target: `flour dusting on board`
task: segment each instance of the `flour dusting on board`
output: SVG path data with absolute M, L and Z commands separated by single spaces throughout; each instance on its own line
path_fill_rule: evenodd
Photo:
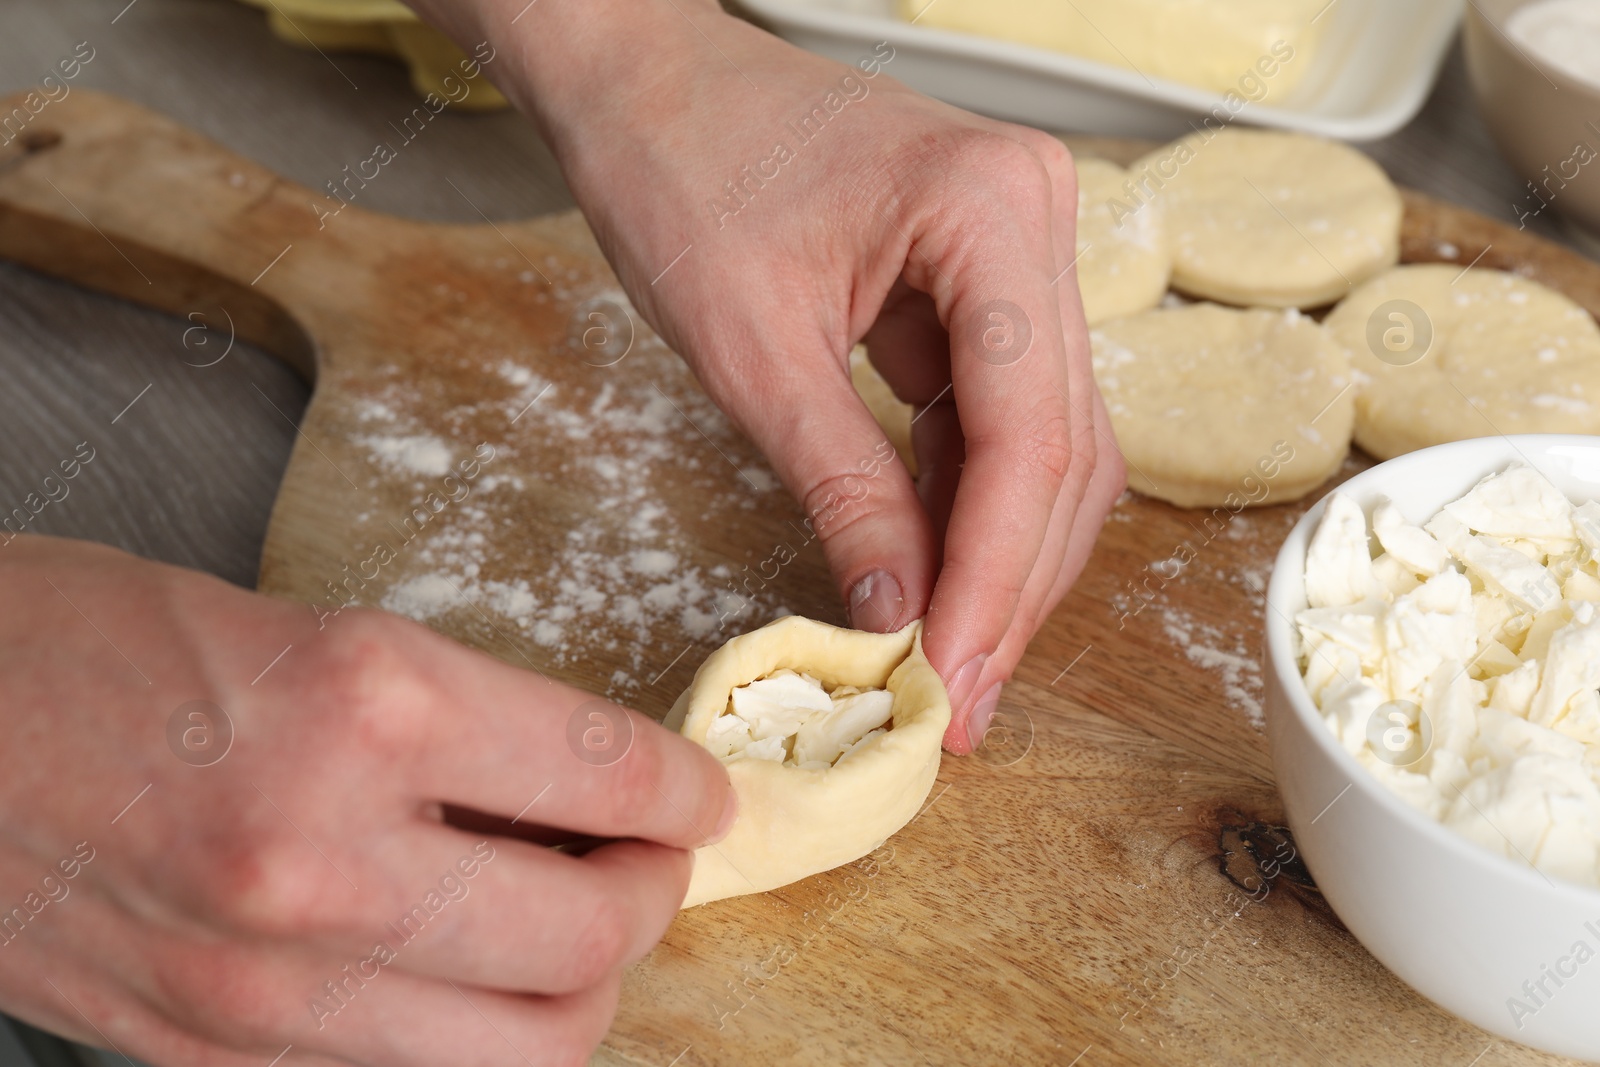
M 1218 627 L 1200 623 L 1183 610 L 1168 605 L 1162 609 L 1161 618 L 1164 631 L 1190 663 L 1216 674 L 1229 705 L 1244 713 L 1254 728 L 1264 729 L 1262 668 L 1259 654 L 1247 646 L 1247 641 L 1235 635 L 1226 634 Z
M 489 626 L 534 665 L 612 665 L 608 693 L 632 692 L 649 683 L 693 643 L 719 641 L 788 612 L 760 589 L 739 585 L 727 565 L 696 565 L 704 551 L 679 522 L 672 502 L 688 498 L 671 487 L 688 483 L 713 514 L 775 505 L 780 486 L 747 446 L 737 461 L 721 458 L 707 438 L 732 438 L 725 417 L 699 392 L 670 397 L 655 384 L 658 375 L 595 370 L 591 385 L 557 384 L 509 358 L 488 361 L 484 397 L 450 407 L 426 429 L 410 413 L 426 408 L 410 384 L 398 379 L 359 403 L 352 415 L 365 433 L 354 438 L 387 481 L 410 479 L 419 499 L 473 452 L 467 441 L 477 426 L 504 426 L 480 472 L 465 493 L 438 509 L 424 533 L 407 543 L 370 597 L 387 610 L 427 623 L 454 615 L 473 627 Z M 519 518 L 535 500 L 546 515 L 569 502 L 574 518 L 557 550 L 533 549 Z M 362 537 L 391 536 L 395 522 L 357 515 Z M 638 347 L 670 355 L 657 339 L 646 333 Z M 537 457 L 512 471 L 504 456 Z
M 369 448 L 373 457 L 394 469 L 427 476 L 444 476 L 450 472 L 453 462 L 451 450 L 444 441 L 434 435 L 419 434 L 406 436 L 369 436 L 358 440 Z M 377 410 L 388 410 L 380 405 Z
M 1264 730 L 1262 653 L 1266 592 L 1276 552 L 1301 512 L 1298 508 L 1275 508 L 1236 514 L 1217 538 L 1218 544 L 1208 545 L 1186 563 L 1176 558 L 1153 563 L 1149 569 L 1166 580 L 1147 604 L 1165 634 L 1187 662 L 1208 672 L 1229 706 L 1242 713 L 1255 730 Z M 1172 603 L 1171 594 L 1179 583 L 1204 589 L 1206 599 L 1220 608 L 1203 621 Z M 1239 544 L 1239 549 L 1220 547 L 1223 541 Z M 1117 610 L 1126 611 L 1134 605 L 1124 603 Z
M 1262 648 L 1266 590 L 1277 549 L 1300 513 L 1298 509 L 1276 508 L 1232 516 L 1226 528 L 1213 534 L 1197 550 L 1185 540 L 1172 555 L 1146 563 L 1108 602 L 1123 626 L 1145 622 L 1160 630 L 1185 662 L 1211 675 L 1208 687 L 1259 731 L 1264 729 Z M 1176 602 L 1204 605 L 1197 614 Z M 1132 501 L 1119 500 L 1116 508 L 1133 510 Z

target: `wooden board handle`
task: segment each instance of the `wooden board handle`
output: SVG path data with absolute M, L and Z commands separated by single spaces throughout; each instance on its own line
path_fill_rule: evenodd
M 113 96 L 78 90 L 58 102 L 44 104 L 27 93 L 0 98 L 0 115 L 29 115 L 22 129 L 0 128 L 0 215 L 0 256 L 96 290 L 219 327 L 225 315 L 241 338 L 266 347 L 312 378 L 317 361 L 311 336 L 319 336 L 371 277 L 362 237 L 380 219 L 350 207 L 331 225 L 322 225 L 316 206 L 329 199 L 288 182 L 161 115 Z

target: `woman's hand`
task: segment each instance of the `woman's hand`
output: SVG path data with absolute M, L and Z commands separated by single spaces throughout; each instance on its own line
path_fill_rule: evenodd
M 591 0 L 581 5 L 504 0 L 423 0 L 417 6 L 469 44 L 487 38 L 500 51 L 490 75 L 540 123 L 615 270 L 643 315 L 690 363 L 711 395 L 765 453 L 814 521 L 856 627 L 888 631 L 926 614 L 925 650 L 949 686 L 955 713 L 945 743 L 955 753 L 974 748 L 1025 646 L 1082 568 L 1105 516 L 1124 484 L 1123 471 L 1090 371 L 1086 335 L 1073 271 L 1076 192 L 1072 162 L 1060 142 L 1038 131 L 974 116 L 907 90 L 893 81 L 894 51 L 883 44 L 850 67 L 806 53 L 721 12 L 711 0 Z M 885 459 L 884 436 L 850 386 L 846 354 L 861 339 L 898 396 L 919 409 L 913 430 L 920 477 Z
M 693 848 L 725 832 L 734 814 L 725 771 L 706 751 L 639 716 L 481 655 L 392 615 L 349 609 L 319 625 L 313 609 L 244 592 L 217 580 L 78 543 L 21 537 L 0 549 L 0 753 L 0 1006 L 37 1025 L 168 1067 L 262 1067 L 292 1045 L 290 1064 L 582 1064 L 610 1025 L 622 967 L 647 953 L 675 915 L 687 887 Z M 622 840 L 576 856 L 457 825 L 514 822 Z M 500 818 L 469 817 L 441 818 L 446 805 Z

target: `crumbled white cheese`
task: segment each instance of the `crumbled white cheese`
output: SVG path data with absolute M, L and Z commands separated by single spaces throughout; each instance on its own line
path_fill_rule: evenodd
M 1445 549 L 1432 535 L 1422 528 L 1406 522 L 1391 502 L 1384 500 L 1375 507 L 1372 521 L 1374 534 L 1394 562 L 1407 568 L 1415 575 L 1430 577 L 1441 572 L 1449 559 Z
M 1309 692 L 1339 743 L 1407 802 L 1473 840 L 1560 877 L 1600 886 L 1600 503 L 1574 505 L 1531 466 L 1516 465 L 1486 478 L 1421 526 L 1408 522 L 1390 501 L 1378 501 L 1369 522 L 1353 498 L 1335 492 L 1308 547 L 1305 580 L 1309 607 L 1296 617 L 1302 669 Z
M 831 695 L 817 678 L 787 670 L 781 670 L 733 690 L 727 712 L 714 719 L 707 730 L 706 748 L 725 763 L 743 759 L 763 759 L 807 769 L 823 769 L 840 764 L 863 751 L 869 743 L 885 733 L 892 716 L 893 694 L 885 690 L 840 686 Z
M 1373 572 L 1365 515 L 1350 497 L 1337 493 L 1329 501 L 1323 518 L 1310 542 L 1305 581 L 1309 605 L 1313 608 L 1345 606 L 1359 602 L 1375 594 L 1379 588 Z

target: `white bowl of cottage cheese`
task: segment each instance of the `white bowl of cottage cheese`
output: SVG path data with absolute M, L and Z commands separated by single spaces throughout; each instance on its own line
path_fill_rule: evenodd
M 1498 1035 L 1557 1054 L 1600 1060 L 1600 436 L 1524 435 L 1468 440 L 1412 452 L 1357 475 L 1312 508 L 1288 535 L 1268 588 L 1266 714 L 1276 775 L 1299 850 L 1330 905 L 1358 939 L 1402 980 L 1443 1007 Z

